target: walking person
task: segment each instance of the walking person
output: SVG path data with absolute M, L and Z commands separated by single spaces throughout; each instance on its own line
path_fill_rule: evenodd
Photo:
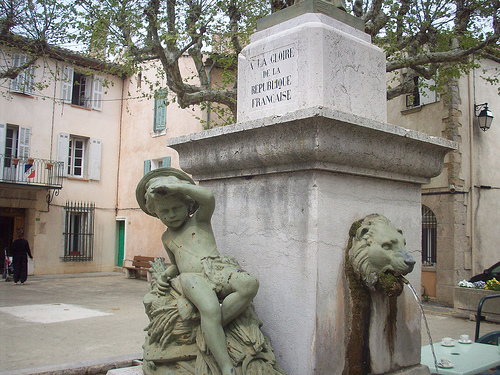
M 28 256 L 32 259 L 34 258 L 31 254 L 29 244 L 27 240 L 23 238 L 24 236 L 24 232 L 21 228 L 17 232 L 18 238 L 13 242 L 12 246 L 12 250 L 14 273 L 14 281 L 16 285 L 20 281 L 23 286 L 27 279 L 28 269 Z

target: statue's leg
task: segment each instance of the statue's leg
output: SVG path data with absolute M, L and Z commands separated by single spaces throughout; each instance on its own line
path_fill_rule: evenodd
M 227 350 L 227 340 L 221 322 L 221 310 L 217 296 L 210 285 L 203 276 L 196 274 L 189 274 L 183 273 L 180 278 L 181 283 L 184 294 L 199 310 L 201 318 L 201 327 L 204 334 L 207 345 L 213 355 L 219 366 L 223 375 L 235 374 L 234 369 Z
M 224 279 L 228 280 L 229 287 L 232 292 L 225 297 L 222 303 L 222 326 L 225 326 L 241 314 L 248 305 L 250 304 L 257 293 L 259 285 L 258 279 L 246 272 L 242 272 L 237 270 L 231 272 L 230 276 Z

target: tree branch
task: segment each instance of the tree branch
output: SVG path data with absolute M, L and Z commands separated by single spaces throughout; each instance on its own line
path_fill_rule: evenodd
M 401 83 L 397 86 L 393 88 L 388 89 L 386 95 L 388 101 L 404 94 L 409 94 L 413 92 L 415 88 L 414 78 L 416 75 L 414 70 L 408 69 L 406 74 Z
M 5 71 L 0 72 L 0 79 L 14 79 L 24 70 L 28 68 L 32 65 L 37 61 L 37 57 L 35 56 L 29 56 L 28 60 L 25 63 L 18 67 L 14 67 L 10 68 Z
M 421 53 L 413 57 L 402 60 L 397 60 L 389 61 L 386 66 L 386 71 L 390 72 L 407 67 L 413 67 L 433 63 L 437 63 L 454 62 L 462 60 L 466 57 L 486 47 L 486 46 L 495 42 L 500 38 L 500 34 L 494 33 L 485 40 L 467 49 L 454 49 L 449 51 L 437 52 L 431 52 Z
M 241 13 L 237 7 L 232 0 L 230 5 L 228 9 L 228 14 L 230 19 L 230 23 L 229 23 L 231 35 L 231 40 L 234 50 L 235 54 L 237 55 L 241 52 L 242 48 L 238 38 L 238 29 L 239 31 L 238 23 L 241 18 Z

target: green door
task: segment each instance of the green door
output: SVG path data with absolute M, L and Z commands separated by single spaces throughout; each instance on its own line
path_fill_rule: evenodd
M 125 221 L 118 221 L 118 251 L 117 262 L 117 266 L 121 267 L 123 266 L 124 252 L 125 231 Z

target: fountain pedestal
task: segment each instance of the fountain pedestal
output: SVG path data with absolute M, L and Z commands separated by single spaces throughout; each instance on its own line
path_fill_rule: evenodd
M 239 89 L 239 119 L 237 124 L 169 140 L 167 144 L 179 152 L 181 168 L 214 193 L 217 204 L 212 223 L 220 252 L 238 258 L 240 264 L 260 280 L 260 289 L 255 301 L 257 313 L 264 323 L 263 331 L 270 338 L 280 365 L 291 375 L 318 374 L 341 374 L 346 371 L 349 293 L 345 273 L 345 256 L 351 223 L 373 213 L 384 215 L 405 232 L 408 249 L 416 261 L 420 260 L 421 208 L 420 186 L 442 171 L 444 155 L 456 146 L 451 142 L 385 123 L 385 73 L 381 64 L 383 53 L 367 41 L 365 36 L 322 15 L 306 14 L 257 33 L 240 58 Z M 392 306 L 381 297 L 373 301 L 369 339 L 371 368 L 373 373 L 388 373 L 403 369 L 412 374 L 429 373 L 420 364 L 420 312 L 411 293 L 405 291 Z M 413 285 L 420 286 L 420 267 L 419 262 L 408 278 Z

